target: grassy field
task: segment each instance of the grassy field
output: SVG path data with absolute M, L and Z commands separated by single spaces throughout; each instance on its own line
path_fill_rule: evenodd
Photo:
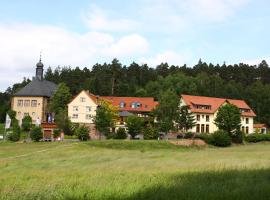
M 202 147 L 204 148 L 192 147 L 187 148 L 174 146 L 166 142 L 150 141 L 95 141 L 83 143 L 32 143 L 26 144 L 0 143 L 0 199 L 109 199 L 182 199 L 270 199 L 270 143 L 266 143 L 243 145 L 226 148 Z

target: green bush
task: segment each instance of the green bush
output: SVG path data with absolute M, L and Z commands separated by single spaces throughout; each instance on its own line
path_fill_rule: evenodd
M 25 116 L 22 120 L 22 129 L 25 131 L 30 131 L 32 124 L 32 118 L 29 116 Z
M 154 128 L 151 124 L 150 125 L 149 123 L 143 131 L 144 139 L 146 140 L 157 139 L 159 136 L 158 130 Z
M 219 131 L 215 131 L 210 137 L 212 137 L 209 141 L 212 145 L 222 147 L 226 147 L 231 145 L 232 140 L 228 133 L 222 130 L 217 130 Z
M 35 128 L 34 126 L 30 132 L 30 137 L 32 140 L 33 141 L 37 142 L 41 140 L 43 138 L 43 134 L 41 128 L 42 127 L 35 126 Z
M 88 128 L 84 126 L 82 126 L 78 127 L 75 131 L 76 136 L 77 134 L 78 139 L 82 141 L 86 141 L 90 139 L 89 133 L 89 129 Z
M 53 137 L 56 138 L 60 137 L 61 131 L 58 129 L 54 129 L 53 132 Z
M 213 142 L 213 138 L 211 134 L 201 133 L 200 134 L 196 134 L 195 137 L 196 138 L 203 140 L 208 144 L 212 144 Z
M 240 131 L 235 131 L 237 132 L 233 134 L 232 137 L 232 142 L 238 144 L 242 144 L 244 139 L 244 133 L 243 132 L 239 130 Z
M 252 143 L 254 143 L 264 141 L 270 141 L 270 134 L 261 134 L 253 133 L 255 134 L 250 134 L 245 136 L 245 141 Z
M 9 129 L 7 137 L 8 140 L 11 141 L 16 142 L 20 140 L 20 133 L 21 131 L 19 126 L 17 125 L 14 126 L 10 129 Z
M 127 136 L 126 132 L 124 128 L 119 128 L 116 133 L 114 138 L 117 139 L 126 139 L 127 137 Z
M 193 138 L 194 134 L 192 132 L 188 132 L 184 134 L 184 138 L 187 139 Z

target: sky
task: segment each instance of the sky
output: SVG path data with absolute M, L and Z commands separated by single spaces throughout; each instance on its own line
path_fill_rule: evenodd
M 58 66 L 85 67 L 91 68 L 93 64 L 98 63 L 111 62 L 113 58 L 117 58 L 122 63 L 127 65 L 134 61 L 140 64 L 147 63 L 150 67 L 154 67 L 162 62 L 166 62 L 172 65 L 185 65 L 192 66 L 197 63 L 200 58 L 206 63 L 220 64 L 224 63 L 231 64 L 243 62 L 250 64 L 259 64 L 263 59 L 270 63 L 270 11 L 270 0 L 135 0 L 131 1 L 123 0 L 35 0 L 0 0 L 0 92 L 4 91 L 15 83 L 20 82 L 26 77 L 31 79 L 35 74 L 35 66 L 39 59 L 40 53 L 46 70 L 50 65 L 53 69 Z

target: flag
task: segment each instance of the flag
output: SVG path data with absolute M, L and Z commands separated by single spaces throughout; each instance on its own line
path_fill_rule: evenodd
M 11 123 L 11 119 L 7 113 L 6 115 L 5 128 L 6 129 L 10 128 Z

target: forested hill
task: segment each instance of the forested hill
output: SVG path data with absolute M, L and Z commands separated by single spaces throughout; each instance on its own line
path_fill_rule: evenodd
M 87 68 L 59 67 L 54 70 L 48 68 L 45 74 L 45 78 L 56 83 L 65 82 L 70 88 L 73 96 L 83 89 L 90 90 L 93 94 L 103 95 L 126 96 L 151 96 L 158 98 L 159 93 L 165 90 L 170 89 L 174 90 L 177 94 L 187 94 L 229 98 L 238 99 L 245 99 L 257 114 L 256 120 L 270 125 L 270 69 L 267 63 L 263 60 L 258 66 L 245 64 L 225 65 L 227 64 L 219 65 L 208 64 L 200 60 L 197 65 L 191 67 L 185 66 L 170 66 L 166 63 L 162 63 L 155 68 L 151 68 L 144 64 L 140 65 L 134 62 L 128 66 L 122 65 L 118 60 L 114 59 L 110 64 L 95 64 L 91 69 Z M 22 85 L 16 83 L 13 87 L 9 88 L 6 92 L 8 96 L 18 89 Z M 30 80 L 24 80 L 23 86 Z

